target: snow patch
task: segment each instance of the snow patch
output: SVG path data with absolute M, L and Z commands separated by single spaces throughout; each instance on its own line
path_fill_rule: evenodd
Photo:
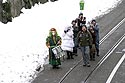
M 77 18 L 79 13 L 80 13 L 79 6 L 79 0 L 60 0 L 54 3 L 50 2 L 49 2 L 43 5 L 36 5 L 31 9 L 22 9 L 22 10 L 24 14 L 21 14 L 20 16 L 13 19 L 13 22 L 9 22 L 8 24 L 4 24 L 0 23 L 0 83 L 29 83 L 36 77 L 38 73 L 36 70 L 41 64 L 41 68 L 42 67 L 40 71 L 44 69 L 43 65 L 45 64 L 48 59 L 47 54 L 48 56 L 48 50 L 45 44 L 46 37 L 48 36 L 49 30 L 50 28 L 55 27 L 57 30 L 60 36 L 62 36 L 63 31 L 66 25 L 70 25 L 72 20 Z M 110 8 L 111 8 L 115 7 L 117 3 L 121 2 L 123 0 L 85 0 L 85 9 L 83 12 L 85 17 L 86 16 L 87 17 L 87 21 L 88 21 L 94 18 L 103 14 Z

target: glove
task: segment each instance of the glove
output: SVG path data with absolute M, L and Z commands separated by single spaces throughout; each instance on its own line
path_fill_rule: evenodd
M 68 32 L 64 30 L 64 33 Z
M 92 48 L 92 45 L 88 46 L 91 48 Z

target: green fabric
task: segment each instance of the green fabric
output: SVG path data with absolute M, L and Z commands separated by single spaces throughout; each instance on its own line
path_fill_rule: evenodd
M 52 46 L 56 46 L 59 40 L 61 39 L 60 36 L 55 37 L 55 40 L 53 40 L 53 38 L 49 36 L 48 36 L 46 40 L 46 43 L 49 43 L 51 47 Z
M 92 45 L 92 40 L 93 40 L 91 35 L 89 31 L 84 32 L 82 31 L 78 33 L 78 42 L 80 46 L 87 46 Z
M 80 4 L 80 10 L 84 10 L 84 2 L 85 1 L 81 0 L 79 4 Z
M 51 48 L 49 50 L 49 64 L 54 65 L 61 65 L 61 63 L 60 58 L 56 59 L 54 53 L 53 54 L 52 50 L 56 45 L 55 46 L 51 46 Z
M 51 48 L 49 48 L 49 64 L 54 65 L 58 65 L 56 66 L 61 65 L 61 63 L 60 58 L 56 59 L 54 53 L 53 54 L 52 50 L 56 45 L 57 47 L 57 42 L 62 38 L 56 34 L 55 39 L 54 41 L 53 38 L 53 37 L 51 32 L 50 32 L 48 37 L 46 39 L 46 43 L 49 43 Z
M 58 65 L 56 66 L 61 65 L 61 63 L 60 59 L 54 60 L 55 59 L 51 59 L 49 62 L 49 64 L 54 65 Z

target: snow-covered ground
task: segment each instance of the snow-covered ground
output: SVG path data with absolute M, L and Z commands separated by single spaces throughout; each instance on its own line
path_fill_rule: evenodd
M 45 62 L 46 55 L 48 54 L 47 49 L 45 45 L 45 40 L 49 32 L 49 28 L 55 27 L 61 37 L 63 30 L 65 26 L 70 25 L 71 21 L 76 18 L 77 18 L 79 13 L 81 12 L 79 9 L 79 1 L 81 0 L 60 0 L 54 3 L 50 2 L 46 3 L 43 5 L 36 5 L 31 9 L 23 9 L 24 14 L 22 14 L 18 17 L 14 18 L 12 23 L 4 24 L 0 23 L 0 83 L 30 83 L 33 78 L 35 77 L 37 72 L 35 70 L 39 64 L 40 66 L 41 64 L 42 67 Z M 99 16 L 109 12 L 108 10 L 115 7 L 118 3 L 119 3 L 123 0 L 85 0 L 85 9 L 83 12 L 85 17 L 86 16 L 87 17 L 87 21 L 89 21 L 97 16 Z

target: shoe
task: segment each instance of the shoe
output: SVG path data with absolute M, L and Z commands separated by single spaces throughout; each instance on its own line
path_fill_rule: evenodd
M 56 69 L 60 69 L 60 67 L 58 66 L 56 66 Z
M 78 56 L 77 53 L 73 53 L 73 55 Z
M 90 64 L 87 64 L 87 67 L 90 67 Z
M 59 69 L 60 67 L 56 65 L 55 65 L 51 68 L 55 69 Z
M 76 53 L 75 56 L 78 56 Z
M 71 59 L 74 59 L 72 56 Z
M 86 64 L 83 64 L 83 66 L 86 66 Z
M 72 55 L 75 55 L 77 53 L 72 53 Z
M 90 57 L 90 61 L 93 61 L 92 57 L 91 59 Z
M 101 55 L 98 54 L 97 56 L 99 57 Z
M 54 69 L 56 69 L 56 66 L 51 67 Z
M 70 59 L 70 57 L 67 57 L 67 59 Z
M 92 61 L 95 61 L 95 58 L 93 58 Z

